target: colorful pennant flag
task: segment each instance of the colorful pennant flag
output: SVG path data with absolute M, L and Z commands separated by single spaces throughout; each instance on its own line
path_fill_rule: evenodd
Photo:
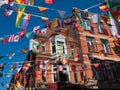
M 40 12 L 42 13 L 48 9 L 48 8 L 43 7 L 39 7 Z
M 107 7 L 107 3 L 103 3 L 105 4 L 101 4 L 99 7 L 101 11 L 105 12 L 109 10 L 108 5 Z
M 4 11 L 4 15 L 5 17 L 9 17 L 11 14 L 12 16 L 13 10 L 9 10 L 9 8 L 6 8 Z
M 19 35 L 16 35 L 14 38 L 14 42 L 18 42 L 20 38 Z
M 2 41 L 3 45 L 4 44 L 7 42 L 8 38 L 3 38 Z
M 25 35 L 26 31 L 27 30 L 22 30 L 19 34 L 19 38 L 21 38 Z
M 54 0 L 45 0 L 45 3 L 48 4 L 53 4 L 54 2 Z
M 13 42 L 14 38 L 14 34 L 10 35 L 10 36 L 8 40 L 8 42 Z
M 47 17 L 41 17 L 43 23 L 44 22 L 48 22 L 49 20 L 49 18 Z
M 0 71 L 3 71 L 6 64 L 7 63 L 1 63 L 0 66 Z
M 41 26 L 36 26 L 33 28 L 33 31 L 36 35 L 38 31 L 39 31 L 40 27 Z

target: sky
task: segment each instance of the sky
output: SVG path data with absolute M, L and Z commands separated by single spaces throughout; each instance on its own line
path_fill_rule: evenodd
M 83 10 L 89 8 L 88 11 L 96 13 L 101 13 L 98 6 L 94 7 L 92 6 L 99 4 L 99 0 L 54 0 L 54 4 L 47 4 L 43 1 L 45 0 L 35 0 L 35 1 L 34 6 L 31 6 L 27 7 L 27 12 L 38 15 L 39 16 L 48 16 L 50 21 L 55 18 L 61 18 L 57 11 L 58 10 L 66 11 L 64 16 L 71 16 L 72 14 L 72 7 L 76 7 Z M 7 42 L 6 44 L 2 44 L 0 40 L 0 56 L 7 56 L 2 59 L 0 59 L 0 63 L 6 63 L 4 70 L 2 72 L 5 74 L 9 72 L 10 66 L 12 64 L 15 62 L 23 62 L 25 59 L 27 55 L 27 52 L 26 54 L 22 54 L 21 51 L 23 48 L 29 48 L 29 39 L 24 36 L 25 37 L 21 38 L 18 42 Z M 10 17 L 4 17 L 4 8 L 6 8 L 10 6 L 6 4 L 6 5 L 1 6 L 0 11 L 0 38 L 8 35 L 15 34 L 21 30 L 20 28 L 16 28 L 15 25 L 15 24 L 17 13 L 15 12 L 14 11 Z M 29 22 L 29 24 L 26 30 L 28 33 L 28 31 L 32 31 L 34 27 L 39 25 L 44 26 L 45 23 L 41 22 L 41 18 L 39 17 L 32 16 Z M 12 75 L 17 71 L 13 71 L 11 76 L 10 77 L 6 77 L 4 74 L 2 78 L 0 78 L 0 83 L 5 83 L 4 84 L 4 86 L 3 86 L 0 84 L 0 90 L 6 90 L 7 86 L 8 83 L 9 85 L 10 79 L 11 81 Z M 40 12 L 38 8 L 34 7 L 35 6 L 37 6 L 49 8 L 47 11 L 42 14 L 40 14 Z M 17 54 L 11 59 L 9 59 L 7 55 L 14 52 Z M 32 37 L 34 36 L 33 34 Z

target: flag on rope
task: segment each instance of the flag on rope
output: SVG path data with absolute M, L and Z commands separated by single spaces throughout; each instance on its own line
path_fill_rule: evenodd
M 33 28 L 33 31 L 36 35 L 38 31 L 39 31 L 40 27 L 41 26 L 36 26 Z
M 45 3 L 48 4 L 53 4 L 54 2 L 54 0 L 45 0 Z
M 105 4 L 101 4 L 99 7 L 101 11 L 105 12 L 109 10 L 109 8 L 107 4 L 108 3 L 103 3 Z
M 5 17 L 9 17 L 11 14 L 12 16 L 13 10 L 9 10 L 9 8 L 6 8 L 4 11 L 4 15 Z
M 18 5 L 18 13 L 16 19 L 16 27 L 19 27 L 20 25 L 20 23 L 22 19 L 24 16 L 24 14 L 23 14 L 25 10 L 25 5 Z
M 42 13 L 48 9 L 49 8 L 43 7 L 38 7 L 41 13 Z
M 14 38 L 14 34 L 10 35 L 10 36 L 8 40 L 8 42 L 13 42 Z
M 28 50 L 28 48 L 24 48 L 22 51 L 22 54 L 25 54 Z
M 8 38 L 7 37 L 2 39 L 2 43 L 5 44 L 7 42 Z
M 0 71 L 3 71 L 6 64 L 7 63 L 1 63 L 0 66 Z
M 19 34 L 19 38 L 21 38 L 25 35 L 26 31 L 27 30 L 22 30 Z
M 9 59 L 12 59 L 15 55 L 15 53 L 10 53 L 9 55 Z
M 47 17 L 42 17 L 41 15 L 42 22 L 48 22 L 49 20 L 49 18 Z
M 14 42 L 18 42 L 20 38 L 19 35 L 16 35 L 14 38 Z

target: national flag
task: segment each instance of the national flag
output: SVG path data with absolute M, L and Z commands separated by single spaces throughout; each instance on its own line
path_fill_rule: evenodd
M 24 48 L 22 51 L 22 54 L 25 54 L 28 50 L 28 48 Z
M 25 9 L 25 5 L 20 5 L 22 4 L 19 5 L 18 3 L 18 13 L 16 19 L 16 27 L 19 27 L 20 25 L 20 23 L 24 15 L 23 12 L 24 14 Z
M 32 50 L 36 52 L 39 52 L 39 49 L 40 43 L 32 39 L 30 41 L 30 50 Z
M 10 36 L 8 40 L 8 42 L 13 42 L 14 38 L 14 34 L 10 35 Z
M 43 28 L 42 30 L 41 28 L 41 32 L 44 36 L 45 34 L 46 36 L 47 28 Z
M 19 35 L 16 35 L 14 38 L 14 42 L 18 42 L 20 38 Z
M 58 65 L 58 71 L 63 71 L 63 66 L 62 65 Z
M 99 7 L 101 11 L 105 12 L 109 10 L 109 6 L 108 8 L 107 3 L 103 3 L 105 4 L 101 4 Z
M 67 18 L 69 19 L 64 19 L 64 25 L 71 25 L 72 23 L 71 18 Z
M 3 44 L 5 44 L 8 39 L 9 38 L 3 38 L 2 41 Z
M 23 19 L 28 20 L 30 20 L 31 16 L 31 14 L 23 14 L 25 15 Z
M 27 30 L 22 30 L 19 34 L 19 38 L 21 38 L 25 35 L 26 31 Z
M 41 13 L 42 13 L 48 9 L 49 8 L 43 7 L 38 7 Z
M 32 31 L 28 32 L 27 31 L 26 36 L 29 40 L 31 35 L 32 35 Z
M 3 71 L 6 64 L 7 63 L 1 63 L 0 66 L 0 71 Z
M 39 31 L 40 27 L 41 26 L 36 26 L 33 28 L 33 31 L 36 35 L 38 31 Z
M 18 64 L 19 63 L 13 63 L 10 68 L 10 70 L 15 70 L 17 68 Z
M 12 59 L 15 55 L 15 53 L 10 53 L 9 55 L 9 59 Z
M 4 11 L 4 15 L 5 17 L 9 17 L 11 14 L 12 16 L 13 10 L 9 10 L 7 7 Z
M 74 61 L 80 61 L 80 58 L 78 54 L 74 56 Z
M 45 0 L 45 3 L 48 4 L 53 4 L 54 2 L 54 0 Z
M 42 17 L 41 15 L 42 22 L 48 22 L 49 20 L 49 18 L 47 17 Z

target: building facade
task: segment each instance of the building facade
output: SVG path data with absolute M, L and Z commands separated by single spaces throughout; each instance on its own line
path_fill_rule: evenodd
M 120 79 L 120 68 L 119 64 L 120 58 L 120 46 L 119 48 L 120 43 L 119 38 L 117 34 L 118 31 L 119 33 L 119 29 L 114 30 L 117 28 L 116 23 L 114 24 L 116 25 L 110 24 L 116 21 L 119 25 L 119 21 L 114 18 L 110 19 L 109 17 L 97 14 L 98 13 L 92 13 L 87 11 L 83 11 L 76 8 L 73 8 L 72 12 L 72 16 L 64 18 L 64 23 L 61 23 L 59 19 L 55 19 L 51 22 L 48 23 L 43 31 L 39 32 L 35 35 L 35 38 L 30 40 L 30 51 L 20 71 L 14 75 L 14 76 L 10 84 L 10 90 L 14 87 L 16 87 L 16 81 L 18 81 L 27 89 L 33 88 L 38 89 L 42 88 L 51 83 L 58 83 L 62 82 L 66 83 L 81 84 L 85 83 L 86 80 L 95 80 L 104 82 L 105 81 L 119 81 Z M 57 88 L 56 85 L 55 88 Z

